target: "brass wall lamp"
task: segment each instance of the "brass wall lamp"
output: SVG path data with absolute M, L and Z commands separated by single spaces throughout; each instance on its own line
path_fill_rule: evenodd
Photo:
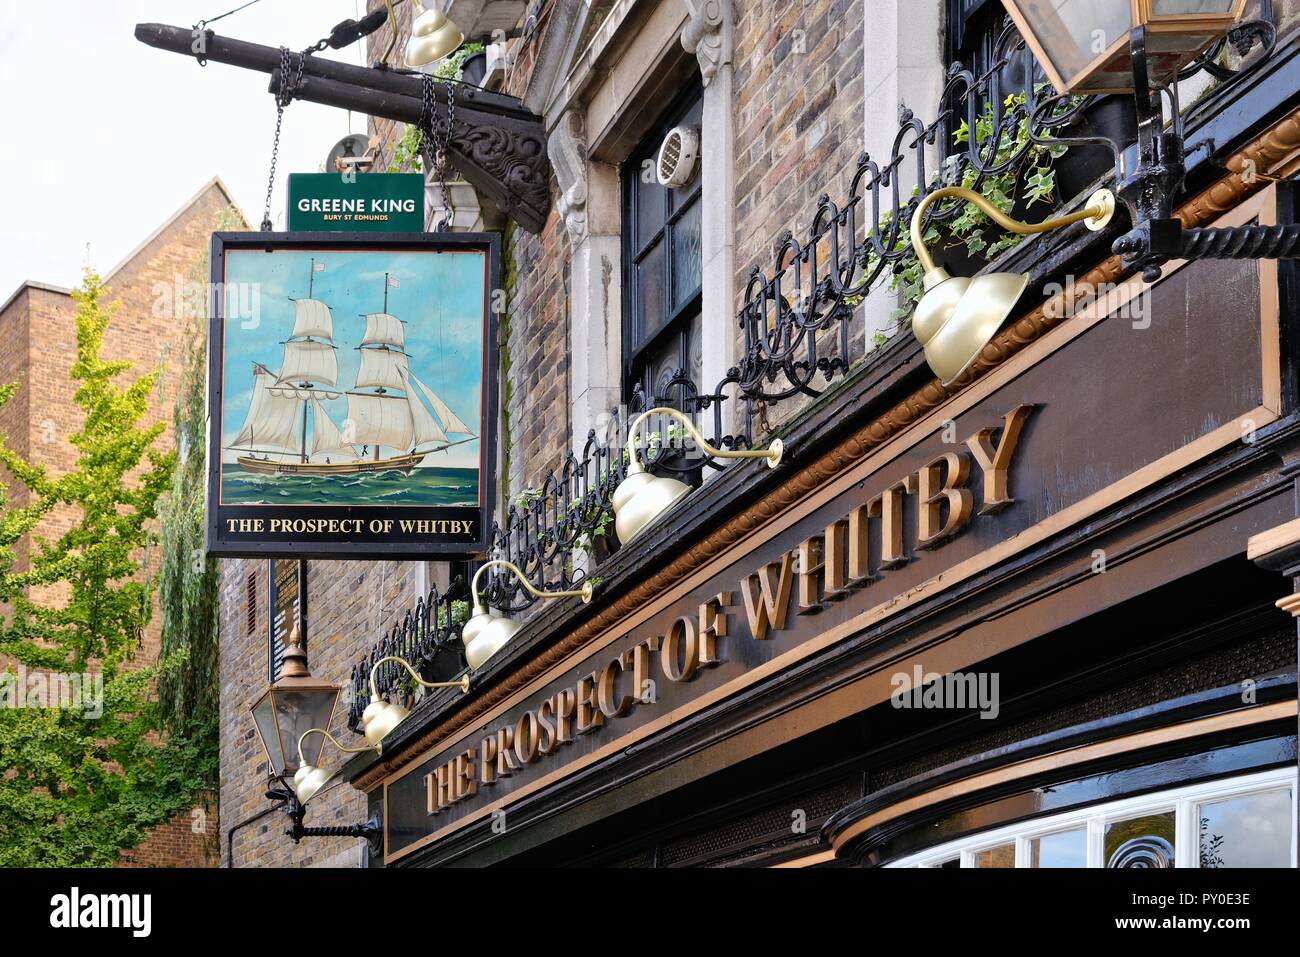
M 912 217 L 910 229 L 912 247 L 923 270 L 923 293 L 912 318 L 913 333 L 923 346 L 928 364 L 946 387 L 976 359 L 1009 315 L 1029 281 L 1029 274 L 989 273 L 971 277 L 952 277 L 944 268 L 936 266 L 922 238 L 925 213 L 933 203 L 946 198 L 960 198 L 972 203 L 1002 228 L 1020 235 L 1039 233 L 1081 221 L 1092 231 L 1102 230 L 1115 214 L 1116 196 L 1107 188 L 1096 191 L 1081 210 L 1035 224 L 1025 223 L 1009 217 L 978 192 L 960 187 L 940 187 L 921 200 Z
M 293 788 L 299 802 L 304 804 L 324 787 L 333 777 L 336 772 L 304 762 L 296 771 L 293 778 Z M 372 750 L 379 751 L 378 746 L 372 745 L 361 747 L 348 747 L 343 745 L 327 730 L 320 728 L 310 728 L 298 738 L 298 752 L 302 753 L 303 742 L 309 735 L 318 734 L 329 740 L 340 751 L 346 753 L 358 753 Z
M 537 589 L 516 565 L 506 560 L 496 559 L 484 563 L 476 572 L 470 585 L 473 602 L 471 618 L 462 629 L 462 638 L 469 667 L 476 670 L 508 643 L 521 626 L 516 620 L 490 611 L 482 603 L 479 592 L 479 583 L 483 574 L 491 567 L 503 567 L 509 569 L 532 596 L 544 600 L 568 597 L 580 597 L 584 603 L 590 603 L 594 586 L 587 580 L 579 590 L 545 591 Z
M 469 691 L 469 678 L 466 674 L 456 681 L 446 682 L 430 682 L 423 680 L 413 667 L 403 658 L 396 656 L 386 656 L 376 661 L 369 674 L 370 702 L 362 713 L 363 736 L 377 751 L 383 738 L 409 715 L 409 710 L 402 706 L 388 701 L 379 695 L 375 678 L 379 667 L 388 662 L 397 662 L 411 675 L 418 684 L 426 688 L 460 687 L 464 694 Z
M 629 428 L 626 450 L 629 463 L 627 475 L 613 493 L 612 504 L 615 515 L 615 527 L 619 540 L 625 544 L 629 543 L 646 527 L 667 511 L 691 490 L 691 486 L 675 479 L 650 474 L 637 458 L 635 444 L 636 430 L 642 422 L 652 415 L 665 415 L 678 421 L 703 451 L 712 457 L 728 459 L 762 458 L 772 469 L 781 463 L 784 449 L 781 439 L 774 439 L 766 449 L 722 450 L 710 445 L 685 414 L 674 408 L 656 407 L 645 411 L 633 420 Z

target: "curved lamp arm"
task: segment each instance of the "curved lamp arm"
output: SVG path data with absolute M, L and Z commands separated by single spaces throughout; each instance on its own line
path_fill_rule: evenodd
M 471 591 L 473 602 L 472 614 L 477 615 L 487 613 L 479 598 L 479 583 L 481 577 L 488 568 L 496 566 L 508 568 L 531 595 L 540 599 L 549 599 L 565 597 L 580 597 L 585 604 L 592 600 L 593 586 L 590 581 L 585 581 L 579 590 L 553 591 L 545 591 L 537 589 L 516 565 L 506 560 L 495 559 L 484 563 L 476 572 L 471 583 Z
M 460 687 L 463 693 L 467 693 L 469 689 L 469 678 L 466 674 L 459 680 L 448 682 L 430 682 L 423 680 L 406 660 L 398 656 L 386 656 L 376 661 L 372 667 L 369 677 L 370 696 L 372 703 L 379 700 L 376 681 L 376 675 L 379 667 L 386 662 L 397 662 L 421 685 L 427 688 Z
M 642 422 L 652 415 L 659 414 L 666 415 L 680 422 L 699 446 L 712 457 L 736 459 L 764 458 L 770 468 L 775 468 L 781 461 L 783 453 L 783 443 L 778 437 L 765 449 L 722 450 L 712 446 L 703 436 L 686 415 L 676 409 L 665 407 L 656 407 L 645 411 L 636 417 L 630 425 L 626 447 L 629 460 L 628 475 L 644 472 L 644 468 L 636 457 L 635 446 L 636 430 Z
M 311 734 L 319 734 L 330 740 L 339 751 L 347 753 L 356 753 L 378 749 L 369 745 L 362 747 L 348 747 L 341 744 L 328 730 L 320 728 L 311 728 L 304 732 L 298 739 L 298 752 L 300 760 L 303 759 L 302 745 L 304 740 Z
M 1109 190 L 1099 190 L 1092 195 L 1083 209 L 1038 223 L 1030 224 L 1010 218 L 980 193 L 961 187 L 950 186 L 937 189 L 921 200 L 911 219 L 910 232 L 911 243 L 924 272 L 934 271 L 935 265 L 922 236 L 923 218 L 930 205 L 944 198 L 961 198 L 976 206 L 1000 227 L 1016 234 L 1025 235 L 1043 232 L 1084 220 L 1090 230 L 1098 231 L 1108 224 L 1115 211 L 1116 205 L 1114 194 Z

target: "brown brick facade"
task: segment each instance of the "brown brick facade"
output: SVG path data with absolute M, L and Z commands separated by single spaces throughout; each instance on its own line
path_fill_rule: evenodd
M 161 372 L 145 423 L 163 422 L 166 428 L 155 446 L 164 452 L 174 446 L 173 407 L 179 384 L 182 326 L 175 308 L 177 292 L 205 254 L 218 215 L 232 204 L 223 184 L 213 179 L 137 250 L 104 276 L 108 300 L 121 303 L 105 334 L 103 358 L 134 363 L 127 376 Z M 19 382 L 20 388 L 0 413 L 0 432 L 15 450 L 57 474 L 75 467 L 77 451 L 69 440 L 80 425 L 82 412 L 74 401 L 76 385 L 68 376 L 76 353 L 75 305 L 68 290 L 29 281 L 0 310 L 0 383 Z M 189 812 L 157 828 L 122 861 L 128 866 L 213 865 L 218 816 L 215 803 L 204 810 L 202 832 L 195 832 Z M 140 666 L 156 661 L 161 641 L 161 617 L 156 607 L 133 662 Z M 40 535 L 52 540 L 70 527 L 76 514 L 62 506 L 51 513 L 37 528 Z M 24 489 L 7 480 L 8 506 L 20 506 L 28 500 Z M 156 547 L 144 556 L 149 574 L 157 574 L 161 560 Z M 26 560 L 26 542 L 20 543 L 19 560 Z M 57 601 L 57 590 L 45 594 Z
M 235 827 L 267 809 L 268 762 L 249 710 L 268 684 L 267 561 L 223 560 L 220 595 L 222 630 L 221 683 L 221 803 L 224 828 Z M 307 648 L 313 676 L 345 684 L 353 665 L 414 602 L 417 594 L 417 563 L 345 561 L 309 563 Z M 283 833 L 288 823 L 278 811 L 239 828 L 234 835 L 234 866 L 309 866 L 327 864 L 359 865 L 362 841 L 344 838 L 308 839 L 295 846 Z M 312 801 L 307 824 L 315 826 L 360 823 L 367 818 L 365 797 L 344 784 L 330 788 Z M 355 745 L 360 741 L 346 727 L 347 700 L 342 695 L 330 731 L 342 741 Z M 257 607 L 254 629 L 248 630 L 248 575 L 254 576 Z M 341 762 L 341 756 L 327 743 L 322 761 L 333 768 Z M 220 843 L 224 862 L 228 838 L 224 830 Z

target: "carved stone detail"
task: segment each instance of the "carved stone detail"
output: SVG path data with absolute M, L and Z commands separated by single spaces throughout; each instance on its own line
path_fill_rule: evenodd
M 576 249 L 587 236 L 587 200 L 588 192 L 586 131 L 582 114 L 577 110 L 566 110 L 550 135 L 548 145 L 551 164 L 555 172 L 559 188 L 559 195 L 556 201 L 557 210 L 563 218 L 572 247 Z
M 730 12 L 726 5 L 732 0 L 684 0 L 690 18 L 683 30 L 680 37 L 683 48 L 697 57 L 700 66 L 703 84 L 707 86 L 723 65 L 731 62 Z
M 365 791 L 416 756 L 474 723 L 482 715 L 584 647 L 593 638 L 640 609 L 723 552 L 759 531 L 765 524 L 862 459 L 867 454 L 1059 324 L 1072 312 L 1047 300 L 1000 334 L 986 347 L 971 368 L 946 388 L 936 379 L 860 429 L 817 460 L 801 466 L 800 471 L 718 529 L 694 544 L 663 568 L 627 590 L 593 616 L 566 631 L 563 636 L 461 708 L 452 711 L 402 748 L 402 752 L 379 759 L 353 782 L 354 787 Z M 1186 203 L 1175 214 L 1186 227 L 1205 225 L 1272 182 L 1265 176 L 1245 177 L 1234 171 Z M 1271 174 L 1300 151 L 1300 113 L 1297 109 L 1227 161 L 1226 168 L 1240 171 L 1249 160 L 1255 170 Z M 1070 289 L 1087 290 L 1105 282 L 1116 282 L 1126 274 L 1119 257 L 1112 255 L 1081 277 Z

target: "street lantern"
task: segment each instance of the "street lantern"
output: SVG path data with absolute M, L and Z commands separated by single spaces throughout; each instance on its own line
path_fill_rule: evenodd
M 305 745 L 303 754 L 299 756 L 298 747 L 301 736 L 312 728 L 329 728 L 340 691 L 340 686 L 313 679 L 307 665 L 307 655 L 302 647 L 299 627 L 295 622 L 284 657 L 279 679 L 273 683 L 251 709 L 259 736 L 268 757 L 272 773 L 277 777 L 296 771 L 301 764 L 317 765 L 325 741 L 317 735 L 315 747 Z
M 1161 87 L 1174 81 L 1178 72 L 1215 41 L 1224 36 L 1241 18 L 1246 0 L 1002 0 L 1010 16 L 1058 92 L 1080 94 L 1133 92 L 1135 88 L 1130 41 L 1134 29 L 1144 29 L 1146 67 L 1151 83 Z

